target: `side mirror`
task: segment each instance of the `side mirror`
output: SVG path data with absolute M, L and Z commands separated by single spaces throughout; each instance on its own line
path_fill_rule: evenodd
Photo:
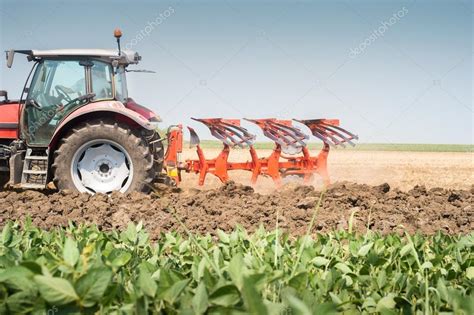
M 4 101 L 7 102 L 8 100 L 8 95 L 7 91 L 3 90 L 0 90 L 0 97 L 4 97 Z
M 10 50 L 6 52 L 7 66 L 9 68 L 11 68 L 13 63 L 15 51 L 14 50 Z

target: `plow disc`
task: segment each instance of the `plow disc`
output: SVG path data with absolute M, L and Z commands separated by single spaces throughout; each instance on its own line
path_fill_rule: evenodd
M 169 152 L 165 158 L 165 163 L 168 175 L 174 179 L 178 185 L 181 180 L 181 171 L 199 174 L 199 185 L 204 185 L 207 174 L 212 174 L 224 182 L 229 180 L 228 172 L 232 170 L 243 170 L 251 172 L 251 183 L 256 183 L 259 176 L 271 177 L 277 186 L 281 185 L 283 177 L 295 175 L 303 179 L 305 183 L 310 182 L 316 173 L 321 176 L 325 185 L 330 185 L 330 180 L 327 168 L 327 158 L 330 147 L 343 146 L 347 144 L 354 145 L 353 140 L 358 140 L 357 136 L 339 126 L 339 120 L 318 119 L 308 120 L 282 120 L 273 118 L 267 119 L 244 119 L 260 127 L 265 137 L 276 143 L 271 154 L 265 157 L 259 157 L 254 147 L 256 136 L 250 133 L 246 128 L 242 127 L 240 119 L 231 119 L 213 118 L 201 119 L 191 118 L 202 123 L 209 128 L 211 135 L 222 142 L 223 147 L 220 153 L 214 158 L 207 159 L 200 145 L 200 140 L 194 129 L 188 126 L 191 147 L 195 147 L 198 159 L 181 162 L 179 160 L 182 149 L 182 125 L 171 128 L 168 134 Z M 312 156 L 307 147 L 309 136 L 293 125 L 294 121 L 302 124 L 309 128 L 312 134 L 323 142 L 323 148 L 316 156 Z M 243 162 L 228 162 L 231 149 L 235 147 L 248 149 L 250 159 Z

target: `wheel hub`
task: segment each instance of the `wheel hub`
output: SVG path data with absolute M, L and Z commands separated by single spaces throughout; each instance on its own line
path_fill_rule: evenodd
M 122 147 L 117 144 L 107 140 L 95 140 L 84 145 L 76 153 L 73 159 L 72 168 L 74 183 L 79 191 L 93 193 L 109 193 L 113 191 L 118 191 L 125 192 L 130 185 L 133 173 L 132 170 L 131 160 L 128 154 Z
M 104 176 L 105 175 L 109 175 L 110 173 L 110 167 L 108 163 L 106 162 L 105 162 L 99 166 L 99 170 L 102 174 L 100 175 Z

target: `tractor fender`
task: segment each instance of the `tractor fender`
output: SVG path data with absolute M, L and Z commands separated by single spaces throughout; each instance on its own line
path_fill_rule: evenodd
M 147 130 L 154 130 L 156 126 L 140 114 L 132 110 L 125 107 L 121 102 L 115 101 L 103 101 L 101 102 L 91 103 L 77 109 L 68 115 L 57 127 L 49 144 L 49 149 L 54 148 L 60 139 L 69 128 L 79 122 L 88 119 L 87 116 L 112 118 L 117 121 L 124 121 L 135 124 L 139 128 L 143 128 Z

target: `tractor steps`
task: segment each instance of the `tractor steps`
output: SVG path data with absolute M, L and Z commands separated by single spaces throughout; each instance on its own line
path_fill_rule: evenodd
M 47 171 L 43 170 L 24 170 L 23 172 L 24 174 L 35 175 L 46 175 L 47 173 Z
M 26 156 L 25 159 L 27 160 L 31 160 L 46 161 L 48 160 L 48 156 Z
M 21 184 L 21 187 L 25 189 L 44 189 L 45 187 L 45 185 L 41 184 L 35 184 L 27 183 L 25 184 Z
M 21 187 L 27 189 L 43 189 L 46 187 L 48 179 L 48 149 L 35 149 L 33 152 L 33 149 L 27 149 L 26 155 L 23 164 L 23 169 L 21 183 Z

